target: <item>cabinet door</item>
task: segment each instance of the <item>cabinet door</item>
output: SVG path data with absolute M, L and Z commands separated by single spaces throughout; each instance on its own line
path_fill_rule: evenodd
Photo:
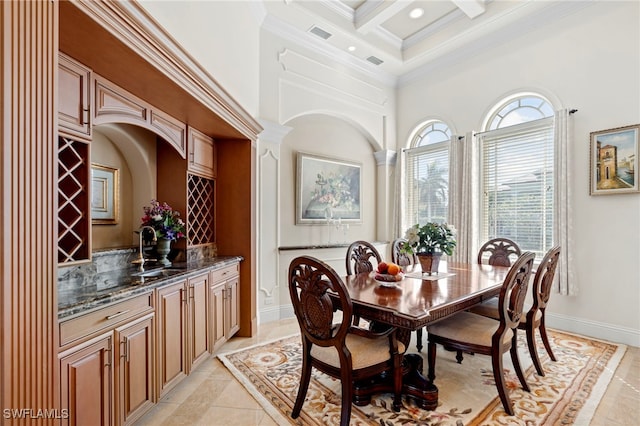
M 207 309 L 208 273 L 196 277 L 190 278 L 188 284 L 188 295 L 189 299 L 188 303 L 189 317 L 189 360 L 191 365 L 195 364 L 208 356 L 208 344 L 207 315 Z
M 152 313 L 134 322 L 116 329 L 115 336 L 116 347 L 114 352 L 116 363 L 115 385 L 116 417 L 119 426 L 130 424 L 152 407 L 155 401 L 154 378 L 155 370 L 154 314 Z
M 87 139 L 91 137 L 90 109 L 91 70 L 78 63 L 64 54 L 59 54 L 59 71 L 58 75 L 59 99 L 58 107 L 59 113 L 59 125 L 61 129 L 66 130 L 72 135 Z
M 215 178 L 216 172 L 215 145 L 213 139 L 206 135 L 192 128 L 189 128 L 188 135 L 189 167 L 189 171 L 191 171 L 206 177 Z
M 158 342 L 158 369 L 159 397 L 163 395 L 180 381 L 186 374 L 185 340 L 186 282 L 181 280 L 179 283 L 158 289 L 157 298 L 157 310 L 156 310 L 158 326 L 157 338 Z
M 211 344 L 211 350 L 212 352 L 223 344 L 227 338 L 225 331 L 225 323 L 224 319 L 225 313 L 225 294 L 226 282 L 218 282 L 210 287 L 209 299 L 210 303 L 210 308 L 209 312 L 210 316 Z
M 233 336 L 239 329 L 239 315 L 240 303 L 238 291 L 239 289 L 239 277 L 238 276 L 231 278 L 227 281 L 226 290 L 226 312 L 225 319 L 227 323 L 226 331 L 227 339 Z
M 112 416 L 111 410 L 112 404 L 112 333 L 87 342 L 71 350 L 61 354 L 61 407 L 68 410 L 69 418 L 61 420 L 64 425 L 110 425 Z

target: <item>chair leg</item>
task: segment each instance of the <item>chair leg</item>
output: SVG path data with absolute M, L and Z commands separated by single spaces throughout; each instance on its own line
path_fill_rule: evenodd
M 463 352 L 461 350 L 457 350 L 456 353 L 456 359 L 459 364 L 461 364 L 463 360 Z
M 418 351 L 420 352 L 423 347 L 422 341 L 423 331 L 422 333 L 422 328 L 420 328 L 416 330 L 416 342 L 417 340 L 416 346 Z
M 492 364 L 494 380 L 498 391 L 501 402 L 505 411 L 509 415 L 514 415 L 514 411 L 509 398 L 507 391 L 506 385 L 504 381 L 504 375 L 502 363 L 502 354 L 495 352 L 491 354 L 492 360 Z
M 310 381 L 312 368 L 311 363 L 308 359 L 309 355 L 306 346 L 303 342 L 303 354 L 307 354 L 303 356 L 302 369 L 299 389 L 294 406 L 292 410 L 291 417 L 294 419 L 298 417 L 300 413 L 303 404 L 305 400 L 306 395 Z
M 535 367 L 536 371 L 539 376 L 544 376 L 545 374 L 538 356 L 537 351 L 535 340 L 535 328 L 528 324 L 526 330 L 527 343 L 528 347 L 531 358 Z
M 394 366 L 394 396 L 393 407 L 394 411 L 399 412 L 402 406 L 402 364 L 403 354 L 395 354 L 393 358 Z
M 353 400 L 353 384 L 351 378 L 351 374 L 346 381 L 343 376 L 341 380 L 341 389 L 342 393 L 341 406 L 341 415 L 340 426 L 349 426 L 350 422 L 351 409 L 351 405 Z
M 514 329 L 514 333 L 512 343 L 510 351 L 511 359 L 518 378 L 522 386 L 525 391 L 530 392 L 530 389 L 527 383 L 520 365 L 519 360 L 517 348 L 517 337 Z
M 545 323 L 545 312 L 546 311 L 542 310 L 541 322 L 539 328 L 541 337 L 546 350 L 550 357 L 553 362 L 557 361 L 556 358 L 553 353 L 547 335 Z
M 433 383 L 435 376 L 435 372 L 436 350 L 436 343 L 432 342 L 433 341 L 428 341 L 428 373 L 427 377 L 430 382 Z

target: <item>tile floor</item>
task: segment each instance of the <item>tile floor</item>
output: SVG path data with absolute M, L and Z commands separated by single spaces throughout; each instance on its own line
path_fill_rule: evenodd
M 152 409 L 144 416 L 136 422 L 134 426 L 184 425 L 223 426 L 279 426 L 272 420 L 255 400 L 214 356 L 202 364 L 169 393 Z M 640 416 L 640 348 L 629 346 L 590 424 L 596 426 L 636 425 Z M 261 325 L 257 336 L 250 338 L 233 338 L 222 347 L 218 352 L 222 353 L 268 341 L 299 332 L 298 324 L 294 318 Z

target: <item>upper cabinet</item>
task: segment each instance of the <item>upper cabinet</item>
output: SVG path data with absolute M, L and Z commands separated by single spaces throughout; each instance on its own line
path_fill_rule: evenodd
M 193 128 L 189 127 L 188 132 L 188 170 L 193 173 L 209 178 L 216 178 L 216 148 L 213 139 L 197 130 Z
M 58 108 L 59 112 L 59 130 L 64 133 L 68 133 L 68 135 L 86 140 L 90 140 L 91 136 L 91 114 L 90 110 L 91 100 L 90 94 L 92 73 L 90 69 L 61 53 L 59 53 L 59 70 L 58 74 L 59 100 Z

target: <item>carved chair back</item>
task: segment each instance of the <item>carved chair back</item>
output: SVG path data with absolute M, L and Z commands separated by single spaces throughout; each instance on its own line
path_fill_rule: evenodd
M 548 251 L 539 265 L 534 278 L 533 291 L 533 304 L 529 314 L 534 316 L 537 309 L 545 309 L 549 299 L 551 290 L 559 259 L 560 253 L 560 246 L 555 246 Z
M 346 257 L 346 269 L 347 275 L 352 275 L 364 272 L 372 272 L 382 260 L 381 256 L 377 250 L 373 245 L 365 241 L 359 240 L 354 242 L 348 247 Z M 371 261 L 373 257 L 376 261 L 375 266 Z
M 525 252 L 514 262 L 509 271 L 502 286 L 499 298 L 498 309 L 500 324 L 497 331 L 494 335 L 494 340 L 498 338 L 501 343 L 503 331 L 509 328 L 513 330 L 518 327 L 522 316 L 525 300 L 535 256 L 533 252 Z
M 510 257 L 518 258 L 521 254 L 521 250 L 515 242 L 506 238 L 496 238 L 488 241 L 480 248 L 477 259 L 479 264 L 484 263 L 484 259 L 488 256 L 487 262 L 489 265 L 500 266 L 511 266 L 511 262 Z
M 402 246 L 408 241 L 404 238 L 398 238 L 393 241 L 392 246 L 392 262 L 397 264 L 401 266 L 406 266 L 415 264 L 418 262 L 417 255 L 414 253 L 409 254 L 402 251 Z
M 289 269 L 289 290 L 295 313 L 299 323 L 301 331 L 306 338 L 314 344 L 325 347 L 329 346 L 344 347 L 344 342 L 352 320 L 353 310 L 351 299 L 342 280 L 330 266 L 319 260 L 309 256 L 302 256 L 294 259 L 291 263 Z M 339 295 L 342 314 L 342 319 L 338 322 L 334 315 L 334 307 L 328 292 L 329 290 Z

